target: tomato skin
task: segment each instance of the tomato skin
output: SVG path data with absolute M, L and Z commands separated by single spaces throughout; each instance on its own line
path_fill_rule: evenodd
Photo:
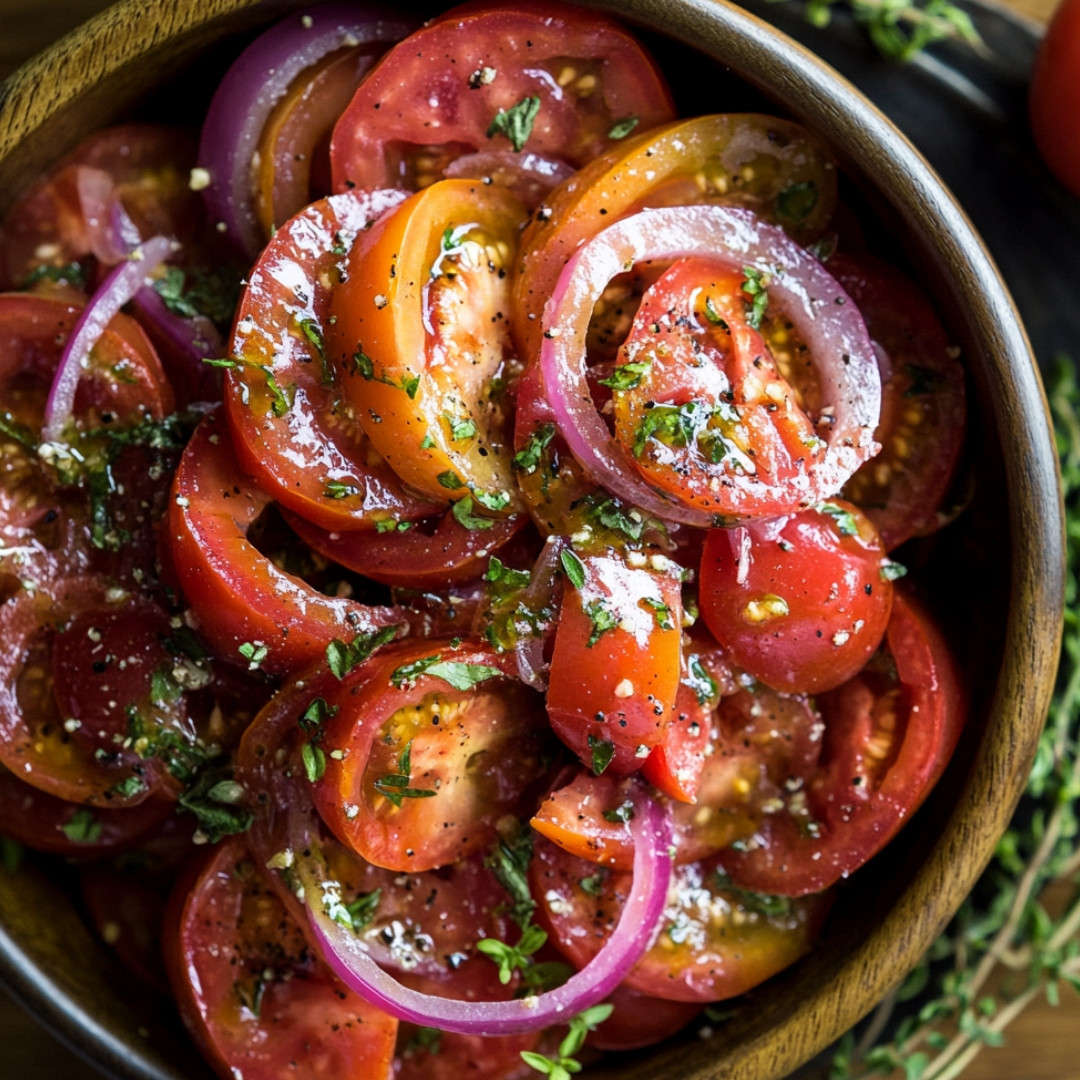
M 248 1080 L 279 1080 L 286 1076 L 316 1080 L 331 1076 L 345 1080 L 389 1080 L 398 1023 L 337 982 L 310 950 L 299 927 L 263 881 L 242 840 L 230 839 L 207 851 L 177 883 L 166 915 L 164 939 L 167 971 L 184 1023 L 221 1079 L 232 1080 L 240 1073 Z
M 52 582 L 48 594 L 26 591 L 0 606 L 0 760 L 19 777 L 57 798 L 98 807 L 122 807 L 153 798 L 175 799 L 178 785 L 155 752 L 155 739 L 166 731 L 183 745 L 194 740 L 180 692 L 169 701 L 155 700 L 154 673 L 175 663 L 159 638 L 169 627 L 167 614 L 150 600 L 115 594 L 105 581 L 86 575 L 71 575 Z
M 880 453 L 858 469 L 842 490 L 843 498 L 862 507 L 877 529 L 887 550 L 893 550 L 911 536 L 934 531 L 936 517 L 958 465 L 966 427 L 964 368 L 950 355 L 949 340 L 928 299 L 911 280 L 870 256 L 835 255 L 828 260 L 828 269 L 860 309 L 878 353 L 882 379 L 882 411 L 875 437 L 883 446 Z
M 876 650 L 884 634 L 892 606 L 893 585 L 880 574 L 886 560 L 881 540 L 867 518 L 852 505 L 834 500 L 822 505 L 833 508 L 830 514 L 816 508 L 772 522 L 709 532 L 702 559 L 700 604 L 706 623 L 735 663 L 775 689 L 812 694 L 838 686 L 856 673 Z
M 964 719 L 965 697 L 947 644 L 928 614 L 908 595 L 898 589 L 886 639 L 893 666 L 872 664 L 845 684 L 816 698 L 826 724 L 819 764 L 805 773 L 799 803 L 766 818 L 750 851 L 726 851 L 720 859 L 734 882 L 747 889 L 795 897 L 825 889 L 856 870 L 877 853 L 915 812 L 945 768 L 959 738 Z
M 1039 152 L 1056 177 L 1072 194 L 1080 196 L 1080 113 L 1077 108 L 1080 103 L 1080 0 L 1060 0 L 1035 58 L 1029 89 L 1029 118 L 1032 134 Z
M 600 1050 L 626 1051 L 651 1046 L 676 1033 L 688 1025 L 700 1011 L 700 1003 L 675 1001 L 643 994 L 620 984 L 606 999 L 615 1007 L 611 1016 L 586 1037 L 587 1045 Z
M 518 225 L 525 215 L 520 203 L 509 191 L 469 180 L 444 180 L 409 198 L 352 246 L 346 280 L 334 292 L 327 347 L 342 377 L 340 386 L 374 447 L 407 485 L 442 505 L 481 491 L 502 501 L 493 512 L 514 510 L 518 501 L 510 465 L 509 415 L 502 384 L 512 353 L 505 311 L 509 306 L 508 271 L 516 250 Z
M 526 524 L 527 518 L 522 514 L 500 519 L 491 519 L 489 528 L 465 529 L 450 510 L 435 521 L 433 530 L 430 522 L 419 522 L 404 530 L 329 532 L 294 515 L 285 514 L 286 520 L 301 539 L 325 557 L 368 578 L 395 587 L 417 589 L 436 589 L 477 579 L 482 576 L 491 555 L 511 542 Z
M 585 166 L 546 200 L 542 212 L 533 216 L 523 235 L 514 291 L 514 333 L 528 357 L 539 353 L 542 311 L 569 256 L 605 224 L 645 208 L 706 202 L 748 207 L 767 220 L 783 225 L 801 244 L 813 239 L 826 225 L 836 204 L 836 172 L 824 146 L 811 134 L 795 124 L 772 117 L 724 114 L 680 120 L 641 134 L 637 132 Z M 812 185 L 816 193 L 813 206 L 800 222 L 784 216 L 776 204 L 782 190 L 798 184 Z M 753 169 L 753 179 L 745 182 L 740 175 L 745 168 Z M 728 177 L 739 175 L 738 185 L 726 182 Z
M 93 858 L 107 852 L 126 851 L 144 843 L 146 839 L 174 810 L 175 803 L 168 799 L 148 799 L 134 806 L 114 809 L 105 807 L 89 811 L 83 804 L 66 800 L 29 785 L 7 769 L 0 765 L 0 832 L 29 848 L 69 859 Z
M 832 899 L 816 896 L 782 904 L 780 914 L 759 913 L 749 901 L 715 876 L 715 861 L 686 863 L 677 867 L 657 940 L 644 954 L 621 985 L 643 994 L 676 1001 L 700 1003 L 725 999 L 745 992 L 806 954 Z M 550 939 L 577 968 L 584 966 L 598 951 L 616 923 L 630 889 L 630 872 L 601 870 L 543 841 L 537 842 L 529 873 L 533 895 L 542 898 L 536 913 L 537 921 L 550 933 Z
M 546 777 L 547 734 L 541 697 L 518 681 L 513 654 L 495 654 L 486 644 L 422 641 L 385 649 L 337 687 L 326 686 L 324 700 L 338 712 L 324 721 L 317 745 L 326 757 L 325 773 L 311 787 L 318 813 L 342 842 L 374 865 L 401 871 L 441 868 L 492 843 L 499 819 L 528 806 Z M 408 667 L 437 659 L 488 675 L 469 689 L 457 689 L 437 675 L 407 673 Z
M 248 541 L 247 532 L 271 502 L 238 467 L 220 410 L 206 416 L 188 444 L 174 479 L 164 531 L 167 557 L 188 602 L 201 618 L 201 630 L 222 657 L 242 663 L 238 649 L 244 643 L 261 643 L 269 649 L 260 669 L 272 674 L 283 673 L 323 656 L 330 641 L 404 621 L 399 611 L 391 607 L 371 607 L 321 594 L 300 579 L 280 570 Z
M 441 503 L 405 493 L 390 467 L 373 452 L 354 411 L 342 399 L 341 379 L 325 353 L 332 288 L 345 274 L 346 254 L 358 235 L 402 200 L 395 192 L 377 192 L 369 196 L 348 194 L 316 202 L 280 227 L 258 258 L 237 310 L 229 355 L 242 362 L 225 373 L 225 408 L 240 467 L 277 501 L 325 529 L 371 529 L 379 519 L 413 520 L 436 512 Z
M 682 604 L 680 575 L 666 568 L 658 571 L 628 565 L 623 556 L 613 553 L 576 556 L 584 571 L 583 588 L 565 587 L 555 638 L 547 703 L 552 728 L 589 768 L 593 767 L 597 743 L 610 744 L 614 753 L 607 768 L 620 777 L 639 770 L 651 749 L 662 742 L 672 721 L 680 677 Z
M 399 1037 L 399 1048 L 395 1063 L 395 1080 L 460 1080 L 463 1076 L 471 1080 L 525 1080 L 533 1070 L 521 1060 L 521 1051 L 534 1049 L 542 1035 L 538 1032 L 507 1036 L 488 1036 L 466 1035 L 449 1032 L 438 1032 L 431 1050 L 419 1037 L 420 1028 L 402 1022 Z
M 506 138 L 486 136 L 493 117 L 533 94 L 542 101 L 524 150 L 564 160 L 578 168 L 613 144 L 608 134 L 615 122 L 634 115 L 644 130 L 673 117 L 670 94 L 652 60 L 624 29 L 598 14 L 545 1 L 520 10 L 484 4 L 452 9 L 388 52 L 359 89 L 334 130 L 331 152 L 334 191 L 394 186 L 418 189 L 438 179 L 452 159 L 488 147 L 509 148 Z M 592 86 L 551 89 L 570 61 L 586 67 L 586 75 L 571 67 L 571 78 L 592 76 Z M 486 82 L 473 76 L 486 68 L 497 74 Z

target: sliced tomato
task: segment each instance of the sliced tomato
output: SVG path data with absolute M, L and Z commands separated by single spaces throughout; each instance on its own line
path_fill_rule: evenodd
M 793 900 L 749 894 L 731 886 L 713 862 L 692 862 L 676 867 L 659 935 L 625 979 L 623 986 L 643 994 L 677 1001 L 703 1003 L 733 997 L 755 987 L 808 952 L 830 904 L 829 896 Z M 536 917 L 559 949 L 579 970 L 595 956 L 616 924 L 630 890 L 629 872 L 601 870 L 544 841 L 538 842 L 530 869 L 530 884 L 534 895 L 541 898 Z
M 673 118 L 670 94 L 652 60 L 625 30 L 601 14 L 546 1 L 518 10 L 483 3 L 450 10 L 390 51 L 360 87 L 334 130 L 331 153 L 334 189 L 402 186 L 417 190 L 440 178 L 450 161 L 489 146 L 529 152 L 581 166 L 612 145 L 620 127 L 637 122 L 643 130 Z
M 512 351 L 506 314 L 509 309 L 509 278 L 523 208 L 508 191 L 466 180 L 445 180 L 416 195 L 373 228 L 351 251 L 347 281 L 334 291 L 331 354 L 343 374 L 342 389 L 373 445 L 405 482 L 434 500 L 469 499 L 469 511 L 502 513 L 518 504 L 510 467 L 510 406 L 506 392 Z
M 77 575 L 52 582 L 48 594 L 26 591 L 0 607 L 0 640 L 4 640 L 0 694 L 0 761 L 27 783 L 59 798 L 99 806 L 131 806 L 154 796 L 175 799 L 179 788 L 166 766 L 173 753 L 180 755 L 194 743 L 182 687 L 171 675 L 178 661 L 166 644 L 170 626 L 167 614 L 152 602 L 109 587 L 100 579 Z
M 188 130 L 152 124 L 128 124 L 105 129 L 90 136 L 25 192 L 7 215 L 0 230 L 0 287 L 20 287 L 38 266 L 62 267 L 93 255 L 105 263 L 114 263 L 124 255 L 115 245 L 116 222 L 112 219 L 114 197 L 144 238 L 159 233 L 189 240 L 202 219 L 200 198 L 189 187 L 189 171 L 195 160 L 195 142 Z
M 587 1036 L 587 1045 L 602 1050 L 626 1051 L 653 1045 L 675 1034 L 688 1025 L 701 1010 L 700 1004 L 695 1002 L 679 1002 L 642 994 L 625 986 L 618 986 L 605 1000 L 614 1007 L 611 1016 Z
M 395 1080 L 459 1080 L 462 1076 L 474 1080 L 524 1080 L 532 1070 L 522 1061 L 521 1052 L 535 1049 L 540 1037 L 540 1032 L 506 1036 L 465 1035 L 402 1023 L 399 1034 L 398 1049 L 395 1061 Z
M 612 221 L 648 207 L 714 203 L 747 207 L 768 221 L 781 225 L 801 244 L 815 239 L 829 222 L 836 204 L 836 170 L 826 148 L 815 136 L 793 123 L 769 116 L 725 114 L 676 121 L 661 128 L 632 135 L 589 163 L 545 201 L 524 232 L 514 290 L 513 326 L 527 358 L 539 353 L 542 311 L 567 260 L 579 246 Z M 600 316 L 610 323 L 622 322 L 624 337 L 641 292 L 622 281 L 612 291 Z
M 263 879 L 242 841 L 233 839 L 212 848 L 177 885 L 166 920 L 165 945 L 168 974 L 186 1026 L 222 1080 L 278 1080 L 286 1069 L 291 1077 L 316 1079 L 331 1076 L 345 1080 L 389 1080 L 398 1022 L 339 984 L 309 947 L 302 932 Z
M 828 261 L 829 270 L 857 304 L 877 349 L 882 372 L 882 414 L 875 436 L 883 448 L 877 456 L 863 465 L 845 485 L 843 496 L 861 507 L 877 528 L 888 551 L 915 534 L 932 531 L 959 461 L 966 425 L 964 371 L 937 316 L 924 293 L 901 273 L 869 256 L 836 255 Z
M 262 671 L 280 674 L 323 656 L 329 642 L 404 621 L 396 608 L 371 606 L 324 595 L 299 578 L 280 569 L 249 540 L 248 533 L 272 501 L 239 469 L 220 410 L 209 414 L 189 441 L 173 484 L 165 527 L 166 554 L 183 594 L 199 618 L 201 632 L 221 656 L 246 666 L 257 653 Z
M 784 799 L 784 807 L 763 820 L 757 835 L 742 850 L 725 852 L 721 858 L 732 879 L 745 888 L 793 896 L 819 891 L 848 876 L 880 850 L 914 813 L 946 766 L 959 737 L 964 717 L 963 696 L 948 646 L 927 613 L 902 592 L 897 592 L 882 654 L 846 684 L 816 698 L 826 725 L 819 764 Z
M 692 258 L 679 260 L 646 292 L 612 374 L 615 432 L 634 465 L 653 485 L 679 501 L 722 518 L 773 516 L 793 503 L 786 489 L 802 479 L 808 447 L 818 441 L 813 424 L 800 407 L 792 388 L 777 367 L 758 329 L 745 290 L 751 279 L 707 260 Z
M 712 715 L 721 698 L 736 692 L 738 688 L 726 653 L 712 642 L 700 647 L 696 638 L 684 635 L 683 675 L 676 698 L 674 718 L 666 739 L 652 751 L 641 770 L 647 780 L 673 799 L 687 803 L 695 803 L 712 736 L 713 723 Z
M 389 519 L 374 532 L 366 531 L 330 532 L 294 515 L 286 515 L 286 520 L 304 542 L 328 559 L 376 581 L 395 587 L 417 589 L 435 589 L 480 578 L 487 566 L 490 556 L 511 542 L 528 522 L 524 513 L 497 519 L 468 514 L 456 516 L 452 508 L 437 518 L 414 523 Z
M 275 105 L 262 130 L 257 151 L 255 174 L 255 212 L 267 238 L 273 237 L 276 228 L 307 206 L 331 193 L 329 149 L 332 130 L 363 78 L 385 46 L 384 41 L 336 50 L 300 73 Z
M 119 808 L 91 807 L 55 796 L 29 784 L 0 765 L 0 833 L 29 848 L 69 859 L 95 858 L 106 852 L 126 851 L 142 844 L 174 809 L 175 804 L 170 799 L 148 799 L 136 805 Z
M 570 586 L 564 590 L 554 645 L 547 702 L 551 724 L 557 734 L 596 774 L 610 769 L 613 775 L 626 775 L 641 768 L 652 749 L 663 741 L 673 718 L 680 677 L 682 604 L 680 569 L 662 556 L 652 556 L 658 568 L 649 568 L 645 555 L 638 555 L 642 566 L 627 564 L 636 554 L 577 554 L 568 549 L 561 558 Z
M 302 714 L 314 697 L 322 696 L 326 717 L 309 746 L 320 763 L 311 793 L 321 816 L 343 843 L 373 864 L 395 870 L 422 870 L 445 866 L 493 842 L 500 819 L 528 807 L 546 778 L 550 749 L 541 696 L 518 681 L 512 655 L 497 655 L 486 645 L 426 641 L 385 649 L 338 685 L 320 683 L 318 692 L 307 689 L 297 712 Z
M 773 688 L 800 693 L 815 693 L 838 686 L 854 675 L 878 648 L 889 620 L 894 592 L 889 564 L 881 540 L 869 519 L 850 503 L 833 500 L 789 517 L 729 530 L 712 530 L 706 542 L 701 568 L 700 603 L 705 622 L 737 664 Z
M 367 196 L 345 195 L 317 202 L 281 227 L 258 259 L 239 306 L 230 348 L 233 366 L 225 374 L 226 411 L 240 466 L 274 499 L 324 528 L 342 530 L 373 527 L 378 520 L 413 520 L 435 512 L 441 504 L 407 493 L 364 434 L 353 408 L 342 394 L 341 377 L 325 351 L 332 288 L 346 277 L 345 259 L 357 236 L 401 199 L 395 192 Z

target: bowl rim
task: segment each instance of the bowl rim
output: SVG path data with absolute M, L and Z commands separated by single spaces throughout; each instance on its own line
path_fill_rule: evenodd
M 734 1080 L 766 1080 L 784 1075 L 850 1028 L 912 968 L 974 885 L 1021 796 L 1053 687 L 1064 611 L 1064 525 L 1053 436 L 1046 399 L 1020 317 L 988 251 L 952 195 L 911 143 L 872 103 L 826 63 L 763 20 L 723 0 L 584 0 L 584 6 L 599 8 L 687 44 L 724 65 L 826 138 L 847 160 L 875 162 L 874 185 L 934 254 L 940 272 L 947 276 L 957 308 L 967 313 L 974 343 L 987 361 L 984 370 L 997 429 L 1026 453 L 1005 455 L 1012 557 L 1003 665 L 987 713 L 987 733 L 957 803 L 980 821 L 959 837 L 939 838 L 879 927 L 843 959 L 822 991 L 795 1004 L 777 1025 L 747 1019 L 736 1039 L 718 1031 L 713 1043 L 724 1055 L 721 1075 L 712 1064 L 681 1075 L 687 1080 L 723 1075 Z M 146 18 L 146 0 L 120 0 L 19 69 L 0 88 L 0 191 L 18 162 L 17 149 L 31 144 L 91 86 L 177 39 L 206 43 L 238 21 L 253 25 L 311 5 L 299 0 L 172 0 L 155 20 Z M 0 933 L 0 976 L 65 1042 L 126 1078 L 158 1076 L 99 1026 L 87 1027 L 83 1010 L 31 966 L 17 941 Z M 619 1074 L 635 1080 L 656 1076 L 655 1066 L 644 1064 Z

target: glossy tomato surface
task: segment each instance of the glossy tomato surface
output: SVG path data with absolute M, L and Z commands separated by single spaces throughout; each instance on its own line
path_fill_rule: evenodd
M 1057 178 L 1075 195 L 1080 196 L 1080 72 L 1080 2 L 1076 0 L 1061 0 L 1039 49 L 1031 75 L 1029 94 L 1029 115 L 1032 134 L 1041 154 Z

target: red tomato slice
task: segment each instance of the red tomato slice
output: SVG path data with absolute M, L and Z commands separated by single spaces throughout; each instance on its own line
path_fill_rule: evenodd
M 815 136 L 793 123 L 768 116 L 725 114 L 679 120 L 660 129 L 633 135 L 581 169 L 571 180 L 557 188 L 533 217 L 522 238 L 520 261 L 515 279 L 513 321 L 515 334 L 530 359 L 539 352 L 542 310 L 569 256 L 608 223 L 644 208 L 709 203 L 747 207 L 766 220 L 784 227 L 800 244 L 814 239 L 828 225 L 836 204 L 836 169 L 825 147 Z M 606 305 L 623 308 L 617 315 L 626 319 L 622 339 L 641 292 L 619 283 Z
M 112 198 L 115 194 L 144 238 L 158 233 L 189 240 L 202 219 L 201 200 L 189 187 L 189 171 L 195 160 L 195 143 L 190 131 L 161 125 L 131 124 L 109 128 L 92 135 L 28 189 L 9 212 L 0 231 L 0 287 L 19 287 L 38 265 L 61 267 L 93 254 L 104 262 L 116 262 L 120 256 L 107 234 L 113 224 L 107 220 Z
M 279 1080 L 284 1068 L 290 1076 L 310 1080 L 389 1080 L 398 1023 L 337 982 L 308 946 L 301 930 L 265 882 L 242 842 L 230 839 L 207 852 L 174 892 L 166 920 L 165 945 L 168 974 L 186 1026 L 222 1080 Z
M 652 556 L 657 569 L 647 569 L 646 556 L 640 555 L 640 568 L 626 562 L 639 554 L 577 555 L 569 549 L 563 552 L 562 565 L 571 583 L 564 591 L 554 645 L 547 702 L 551 725 L 560 738 L 597 774 L 609 768 L 613 775 L 626 775 L 641 768 L 652 749 L 663 741 L 673 718 L 680 677 L 682 604 L 680 569 L 662 556 Z M 580 582 L 575 582 L 567 563 L 577 564 Z
M 241 664 L 252 662 L 239 651 L 243 645 L 263 654 L 257 662 L 266 673 L 282 673 L 323 656 L 329 642 L 404 621 L 399 610 L 391 607 L 373 607 L 320 593 L 300 579 L 281 570 L 249 541 L 247 534 L 271 502 L 239 468 L 219 411 L 208 415 L 187 445 L 173 484 L 166 523 L 166 553 L 184 595 L 200 619 L 200 629 L 219 655 Z
M 732 887 L 711 861 L 678 865 L 658 938 L 631 971 L 622 986 L 644 994 L 677 1001 L 702 1003 L 734 997 L 754 987 L 807 953 L 831 902 L 828 896 L 794 900 L 750 894 Z M 552 941 L 576 967 L 581 968 L 595 956 L 615 926 L 629 892 L 629 873 L 597 868 L 541 840 L 530 866 L 530 882 L 534 897 L 541 897 L 536 919 L 549 931 Z
M 1038 51 L 1032 71 L 1028 98 L 1031 132 L 1040 153 L 1059 181 L 1075 196 L 1080 196 L 1080 129 L 1076 104 L 1080 95 L 1080 6 L 1076 0 L 1063 0 L 1057 6 Z
M 744 287 L 749 279 L 707 260 L 692 258 L 677 261 L 645 294 L 612 376 L 616 435 L 645 479 L 680 501 L 723 518 L 771 516 L 793 503 L 786 489 L 803 476 L 808 447 L 818 441 L 813 424 L 801 408 L 794 391 L 775 364 L 752 314 Z
M 273 109 L 263 128 L 257 152 L 255 211 L 267 237 L 273 237 L 277 226 L 291 218 L 305 207 L 330 193 L 332 189 L 329 158 L 330 137 L 337 121 L 349 103 L 359 84 L 385 46 L 383 41 L 335 51 L 299 74 Z
M 622 122 L 636 121 L 643 130 L 673 118 L 671 96 L 652 60 L 625 30 L 599 14 L 545 1 L 520 10 L 481 4 L 453 10 L 421 29 L 390 51 L 361 86 L 334 130 L 331 152 L 334 189 L 394 187 L 420 189 L 440 178 L 450 161 L 489 146 L 527 151 L 582 166 L 613 144 L 612 132 Z
M 142 844 L 173 810 L 175 804 L 169 799 L 149 799 L 135 805 L 116 809 L 89 806 L 57 797 L 28 784 L 0 765 L 0 833 L 29 848 L 69 859 L 93 858 L 106 852 L 125 851 Z
M 735 663 L 773 688 L 798 693 L 815 693 L 838 686 L 858 672 L 879 646 L 889 620 L 894 590 L 882 542 L 866 516 L 850 503 L 834 500 L 786 518 L 729 530 L 712 530 L 707 539 L 701 566 L 700 603 L 705 622 Z
M 156 605 L 83 575 L 53 581 L 47 594 L 25 591 L 0 607 L 0 639 L 4 642 L 0 675 L 0 761 L 30 785 L 63 799 L 98 806 L 132 806 L 154 795 L 175 799 L 178 784 L 167 771 L 168 746 L 181 750 L 194 742 L 181 686 L 170 675 L 178 661 L 164 643 L 169 631 L 169 617 Z
M 470 500 L 464 507 L 470 513 L 511 511 L 518 503 L 510 466 L 508 380 L 513 374 L 513 355 L 505 312 L 509 312 L 509 271 L 524 210 L 509 191 L 467 180 L 445 180 L 414 196 L 380 222 L 351 250 L 347 280 L 334 291 L 330 352 L 343 376 L 341 388 L 372 443 L 404 482 L 434 500 Z
M 875 437 L 883 447 L 875 458 L 861 466 L 844 487 L 843 497 L 859 505 L 877 528 L 888 551 L 915 534 L 932 531 L 958 463 L 966 426 L 964 370 L 949 348 L 949 340 L 926 296 L 902 274 L 871 257 L 839 255 L 829 259 L 829 270 L 857 304 L 877 349 L 882 370 L 882 411 Z
M 464 1035 L 402 1023 L 399 1033 L 398 1051 L 395 1060 L 395 1080 L 460 1080 L 463 1076 L 473 1080 L 523 1080 L 529 1073 L 529 1067 L 523 1064 L 520 1052 L 535 1049 L 541 1033 L 505 1036 Z
M 964 717 L 963 696 L 948 646 L 927 614 L 905 594 L 897 592 L 886 638 L 887 652 L 842 686 L 816 699 L 826 723 L 819 764 L 784 802 L 784 810 L 770 815 L 747 850 L 726 852 L 721 859 L 734 881 L 746 888 L 790 896 L 820 891 L 853 872 L 881 849 L 914 813 L 946 766 L 959 737 Z
M 238 308 L 230 352 L 234 365 L 227 371 L 225 383 L 226 411 L 240 467 L 255 478 L 264 491 L 290 509 L 327 529 L 373 528 L 377 520 L 413 520 L 435 512 L 440 504 L 407 493 L 365 436 L 325 347 L 332 288 L 346 277 L 345 259 L 356 237 L 401 199 L 396 193 L 388 192 L 371 196 L 345 195 L 315 203 L 279 229 L 259 258 Z
M 305 704 L 320 695 L 328 713 L 314 744 L 326 765 L 311 790 L 320 815 L 342 842 L 373 864 L 395 870 L 422 870 L 445 866 L 492 843 L 500 819 L 528 807 L 545 780 L 550 747 L 541 697 L 518 681 L 513 655 L 497 655 L 488 646 L 425 641 L 383 651 L 337 685 L 321 682 L 317 691 L 305 689 Z
M 301 539 L 316 551 L 334 562 L 383 584 L 408 589 L 436 589 L 477 579 L 482 575 L 492 554 L 511 542 L 528 521 L 522 513 L 498 520 L 471 515 L 465 518 L 471 527 L 463 526 L 451 509 L 438 518 L 415 523 L 386 520 L 390 528 L 379 527 L 376 532 L 365 531 L 329 532 L 294 515 L 285 515 L 286 520 Z
M 700 1003 L 672 1001 L 643 994 L 620 985 L 605 999 L 614 1007 L 611 1016 L 587 1036 L 586 1044 L 597 1049 L 620 1051 L 637 1049 L 653 1045 L 675 1034 L 687 1026 L 701 1010 Z

